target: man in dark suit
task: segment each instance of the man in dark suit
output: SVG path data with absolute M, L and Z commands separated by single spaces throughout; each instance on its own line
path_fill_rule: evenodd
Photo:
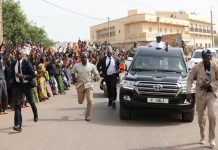
M 112 106 L 112 108 L 116 109 L 116 101 L 115 103 L 117 96 L 117 88 L 116 86 L 119 75 L 119 59 L 117 57 L 113 56 L 112 57 L 113 52 L 111 47 L 107 47 L 107 56 L 104 57 L 99 61 L 97 65 L 97 69 L 101 72 L 106 82 L 108 98 L 109 99 L 108 106 Z
M 2 51 L 1 50 L 3 45 L 4 45 L 2 41 L 2 44 L 0 46 L 0 104 L 1 102 L 0 109 L 0 114 L 7 114 L 6 110 L 8 103 L 7 85 L 6 84 L 4 72 L 4 65 L 3 61 L 4 57 L 3 59 L 4 52 Z
M 13 129 L 16 131 L 22 131 L 22 118 L 21 109 L 23 97 L 24 94 L 31 106 L 34 116 L 34 121 L 37 122 L 38 120 L 38 116 L 37 109 L 35 103 L 33 99 L 32 88 L 34 84 L 33 78 L 34 80 L 35 76 L 35 73 L 33 67 L 29 61 L 23 58 L 24 55 L 23 54 L 22 50 L 17 50 L 16 52 L 16 56 L 17 60 L 13 62 L 11 67 L 12 69 L 12 81 L 14 86 L 15 106 L 14 125 Z

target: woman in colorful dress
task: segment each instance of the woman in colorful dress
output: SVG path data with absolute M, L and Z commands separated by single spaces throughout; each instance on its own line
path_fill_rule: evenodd
M 46 101 L 44 100 L 48 99 L 46 84 L 46 81 L 44 75 L 46 70 L 45 69 L 45 60 L 42 56 L 40 59 L 40 62 L 37 67 L 37 74 L 38 72 L 37 79 L 38 89 L 39 97 L 40 101 Z

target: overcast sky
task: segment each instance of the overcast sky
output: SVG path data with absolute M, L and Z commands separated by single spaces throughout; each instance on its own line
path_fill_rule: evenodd
M 90 34 L 89 30 L 91 26 L 101 23 L 106 22 L 108 17 L 112 20 L 127 16 L 127 11 L 130 9 L 138 9 L 143 12 L 153 14 L 157 11 L 176 11 L 183 10 L 188 13 L 195 12 L 201 17 L 205 18 L 210 19 L 210 9 L 214 10 L 213 11 L 214 17 L 213 16 L 214 23 L 218 24 L 218 8 L 217 0 L 177 0 L 20 0 L 21 6 L 29 21 L 36 23 L 36 26 L 43 27 L 48 34 L 49 37 L 55 41 L 77 41 L 79 37 L 82 40 L 89 40 Z M 215 27 L 218 32 L 217 24 Z

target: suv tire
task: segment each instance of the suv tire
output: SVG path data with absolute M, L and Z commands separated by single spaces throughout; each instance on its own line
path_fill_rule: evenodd
M 121 121 L 122 120 L 129 120 L 131 117 L 131 110 L 130 110 L 126 107 L 121 104 L 120 105 L 120 111 L 119 112 Z
M 189 112 L 182 112 L 182 121 L 185 122 L 192 122 L 194 119 L 194 110 L 193 110 Z

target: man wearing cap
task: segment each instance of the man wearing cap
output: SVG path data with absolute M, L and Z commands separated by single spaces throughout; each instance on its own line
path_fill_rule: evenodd
M 157 49 L 165 49 L 166 47 L 165 43 L 162 41 L 162 34 L 161 33 L 157 33 L 156 36 L 156 41 L 151 42 L 148 46 L 149 47 L 151 47 Z
M 208 112 L 209 128 L 209 143 L 212 148 L 216 147 L 215 138 L 215 134 L 216 118 L 217 114 L 216 112 L 217 108 L 218 86 L 218 68 L 216 63 L 212 61 L 212 57 L 211 52 L 210 50 L 203 50 L 202 53 L 202 57 L 203 61 L 193 67 L 189 75 L 187 82 L 187 100 L 189 101 L 193 101 L 192 97 L 191 92 L 193 80 L 197 79 L 196 86 L 196 94 L 195 92 L 196 107 L 198 115 L 198 122 L 200 130 L 200 134 L 201 138 L 200 140 L 200 144 L 205 144 L 206 142 L 205 126 L 206 120 L 205 111 L 207 107 Z

